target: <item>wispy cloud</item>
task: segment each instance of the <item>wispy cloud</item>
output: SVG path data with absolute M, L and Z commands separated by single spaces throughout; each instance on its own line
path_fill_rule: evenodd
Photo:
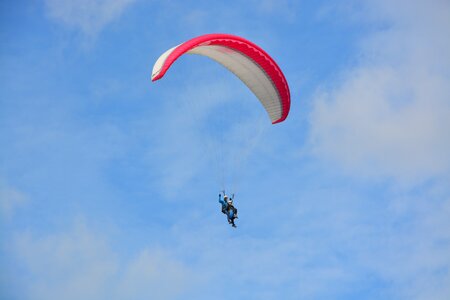
M 397 2 L 377 1 L 368 6 L 367 14 L 378 22 L 385 24 L 384 28 L 376 31 L 363 41 L 361 48 L 361 58 L 357 66 L 345 71 L 335 85 L 325 87 L 318 93 L 315 105 L 311 115 L 311 127 L 310 142 L 313 152 L 319 156 L 336 163 L 357 176 L 368 175 L 393 177 L 400 181 L 413 181 L 427 179 L 450 172 L 450 119 L 450 78 L 448 72 L 450 65 L 450 39 L 443 28 L 450 28 L 450 7 L 446 1 L 435 1 L 433 5 L 425 5 L 420 1 Z
M 3 220 L 10 220 L 14 215 L 15 210 L 20 207 L 26 204 L 28 197 L 24 193 L 17 189 L 7 184 L 4 180 L 0 179 L 0 215 Z
M 28 276 L 15 278 L 33 299 L 59 299 L 70 291 L 69 299 L 83 297 L 87 299 L 115 299 L 134 298 L 177 299 L 181 297 L 200 299 L 228 299 L 227 289 L 230 285 L 235 288 L 234 295 L 238 298 L 256 296 L 261 299 L 328 299 L 332 296 L 339 299 L 358 299 L 363 295 L 370 299 L 382 294 L 385 298 L 406 299 L 445 299 L 448 294 L 449 265 L 449 199 L 440 200 L 447 191 L 429 191 L 420 196 L 402 195 L 395 198 L 390 205 L 384 200 L 373 205 L 370 211 L 355 192 L 343 191 L 338 194 L 335 189 L 311 190 L 284 200 L 287 204 L 274 206 L 267 214 L 249 211 L 253 204 L 244 205 L 244 218 L 240 224 L 242 232 L 232 231 L 212 220 L 217 218 L 187 214 L 172 225 L 149 235 L 144 227 L 139 230 L 139 242 L 125 237 L 129 232 L 113 233 L 103 226 L 101 230 L 91 228 L 85 221 L 77 221 L 72 227 L 39 234 L 32 231 L 16 233 L 16 242 L 10 244 L 10 257 Z M 262 235 L 254 228 L 264 226 L 265 221 L 271 223 Z M 322 201 L 297 201 L 312 195 Z M 228 285 L 218 284 L 226 277 Z M 273 215 L 284 217 L 273 221 Z M 124 240 L 132 241 L 125 245 Z
M 112 247 L 105 232 L 99 233 L 92 229 L 83 221 L 77 221 L 71 229 L 43 236 L 30 233 L 22 233 L 17 235 L 15 244 L 12 248 L 14 253 L 14 257 L 29 274 L 23 283 L 26 299 L 126 299 L 174 299 L 189 288 L 195 277 L 186 266 L 172 257 L 168 252 L 158 248 L 145 248 L 128 258 L 118 255 L 117 250 Z
M 298 9 L 299 4 L 297 1 L 285 0 L 277 0 L 279 1 L 271 0 L 264 0 L 260 1 L 254 1 L 255 9 L 263 14 L 268 15 L 274 17 L 281 17 L 283 21 L 288 21 L 293 22 L 299 10 Z
M 394 298 L 403 299 L 446 299 L 450 294 L 450 258 L 448 254 L 450 250 L 450 221 L 448 217 L 450 210 L 450 200 L 447 189 L 431 189 L 421 195 L 402 195 L 391 199 L 384 210 L 378 216 L 380 224 L 370 229 L 355 256 L 358 263 L 363 264 L 383 280 L 392 284 L 390 291 Z
M 184 293 L 189 290 L 189 286 L 195 282 L 195 275 L 184 264 L 170 256 L 165 249 L 154 248 L 156 249 L 144 249 L 128 264 L 124 273 L 118 289 L 117 299 L 123 299 L 127 298 L 138 299 L 143 299 L 151 295 L 151 298 L 158 299 L 175 299 Z
M 15 252 L 17 256 L 15 257 L 31 276 L 30 282 L 26 282 L 28 298 L 41 299 L 58 299 L 62 298 L 73 299 L 85 298 L 92 299 L 99 297 L 105 293 L 118 267 L 118 263 L 114 253 L 109 248 L 104 238 L 89 231 L 85 225 L 81 223 L 76 225 L 71 231 L 38 237 L 28 233 L 18 234 L 16 241 Z
M 61 1 L 57 0 L 46 0 L 46 5 L 47 15 L 52 19 L 72 29 L 78 30 L 88 36 L 92 37 L 98 34 L 103 28 L 116 19 L 120 17 L 127 7 L 131 5 L 136 0 L 115 0 L 111 1 L 105 0 L 65 0 Z

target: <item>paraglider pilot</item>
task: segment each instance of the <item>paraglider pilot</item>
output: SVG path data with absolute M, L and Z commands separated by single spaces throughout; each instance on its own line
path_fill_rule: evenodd
M 229 224 L 230 224 L 234 227 L 236 227 L 234 220 L 239 217 L 237 215 L 237 210 L 233 205 L 234 193 L 231 198 L 226 195 L 224 190 L 223 192 L 223 200 L 222 198 L 222 194 L 219 194 L 219 201 L 222 205 L 222 213 L 226 214 Z

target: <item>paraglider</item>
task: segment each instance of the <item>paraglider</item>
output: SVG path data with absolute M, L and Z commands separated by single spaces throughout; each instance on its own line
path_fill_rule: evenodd
M 217 62 L 236 75 L 253 93 L 261 103 L 273 124 L 282 122 L 287 118 L 290 108 L 290 93 L 288 84 L 283 73 L 275 61 L 261 48 L 255 44 L 241 37 L 228 34 L 207 34 L 196 37 L 185 42 L 166 51 L 157 59 L 152 71 L 151 80 L 156 81 L 162 78 L 166 73 L 173 63 L 185 54 L 195 54 L 208 57 Z M 237 217 L 237 210 L 233 205 L 234 194 L 230 199 L 223 190 L 223 199 L 219 196 L 219 201 L 222 205 L 222 212 L 226 214 L 229 223 L 236 227 L 234 221 Z
M 236 226 L 234 222 L 234 220 L 238 218 L 237 211 L 233 204 L 234 196 L 234 194 L 230 197 L 226 195 L 225 191 L 221 191 L 223 192 L 223 199 L 221 198 L 222 194 L 219 194 L 219 203 L 221 203 L 222 207 L 221 209 L 222 213 L 226 214 L 228 222 L 228 223 L 232 225 L 232 227 L 236 228 Z

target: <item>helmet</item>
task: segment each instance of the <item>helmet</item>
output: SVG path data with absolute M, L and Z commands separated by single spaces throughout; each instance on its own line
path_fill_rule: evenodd
M 226 199 L 230 198 L 226 195 L 224 195 L 224 200 L 228 200 Z

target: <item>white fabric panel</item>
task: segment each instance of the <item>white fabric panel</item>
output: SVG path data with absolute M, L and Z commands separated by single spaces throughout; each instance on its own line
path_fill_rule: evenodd
M 158 75 L 167 58 L 179 45 L 176 46 L 168 50 L 161 55 L 157 60 L 153 67 L 152 74 L 151 78 L 153 79 L 156 75 Z
M 246 56 L 230 48 L 221 46 L 212 45 L 210 46 L 200 46 L 190 50 L 187 53 L 206 56 L 216 61 L 224 66 L 241 79 L 259 99 L 268 113 L 270 118 L 273 122 L 281 118 L 282 114 L 282 109 L 280 97 L 272 81 L 259 66 Z M 154 66 L 156 66 L 162 57 L 162 55 Z M 173 47 L 172 49 L 168 51 L 173 51 Z

